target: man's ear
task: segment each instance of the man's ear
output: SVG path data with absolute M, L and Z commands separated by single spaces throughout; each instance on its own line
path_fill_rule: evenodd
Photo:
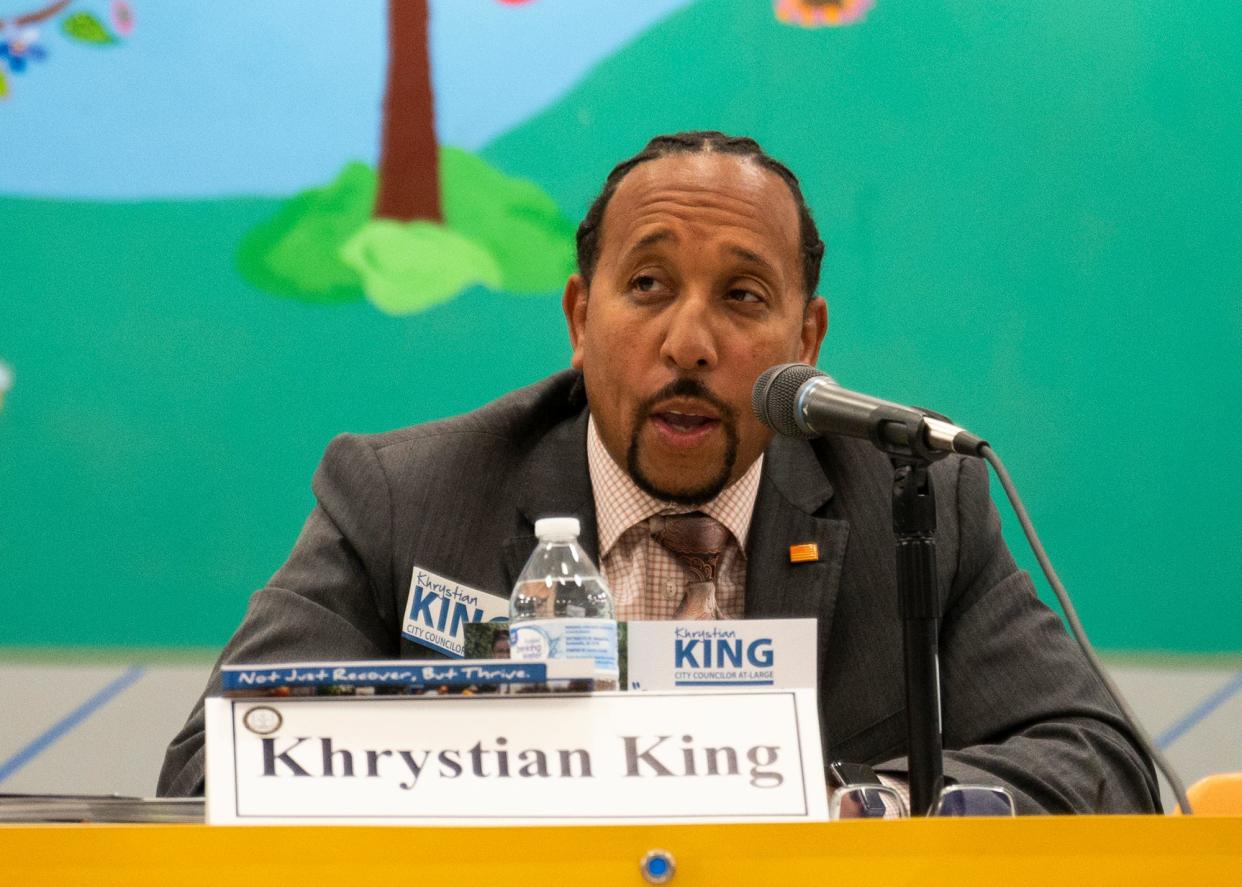
M 801 348 L 800 361 L 813 366 L 817 364 L 820 350 L 828 325 L 828 309 L 826 301 L 820 296 L 815 296 L 807 302 L 804 311 L 801 332 Z
M 573 368 L 581 371 L 583 367 L 583 356 L 586 332 L 586 321 L 588 294 L 588 286 L 580 273 L 575 273 L 567 280 L 562 302 L 563 311 L 566 319 L 572 351 L 571 364 Z

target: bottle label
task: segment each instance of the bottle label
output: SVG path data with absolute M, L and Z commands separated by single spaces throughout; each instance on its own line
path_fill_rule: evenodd
M 518 660 L 575 658 L 594 660 L 598 671 L 619 675 L 617 625 L 614 620 L 601 618 L 552 618 L 526 621 L 510 627 L 510 657 Z

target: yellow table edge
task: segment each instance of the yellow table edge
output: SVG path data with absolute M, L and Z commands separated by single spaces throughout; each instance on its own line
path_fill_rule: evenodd
M 797 884 L 863 877 L 868 883 L 1035 884 L 1170 884 L 1192 875 L 1194 885 L 1242 883 L 1242 817 L 1145 817 L 1139 816 L 846 822 L 816 824 L 496 828 L 374 827 L 217 827 L 193 825 L 0 825 L 0 884 L 195 885 L 297 884 L 377 885 L 377 878 L 417 878 L 418 882 L 569 885 L 642 884 L 638 862 L 652 848 L 670 852 L 677 866 L 671 885 Z

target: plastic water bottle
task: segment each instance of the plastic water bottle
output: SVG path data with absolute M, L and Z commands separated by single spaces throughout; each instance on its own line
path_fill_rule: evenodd
M 602 576 L 577 542 L 580 526 L 578 519 L 569 516 L 536 520 L 535 532 L 539 542 L 516 581 L 510 603 L 510 656 L 514 659 L 592 659 L 596 662 L 596 689 L 615 689 L 619 678 L 617 627 L 612 596 Z

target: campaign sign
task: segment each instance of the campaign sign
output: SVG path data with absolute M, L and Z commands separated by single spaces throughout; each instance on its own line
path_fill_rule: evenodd
M 380 824 L 477 825 L 822 821 L 828 817 L 815 696 L 811 690 L 739 690 L 732 691 L 488 696 L 216 698 L 207 699 L 207 819 L 213 824 Z
M 594 683 L 597 667 L 593 659 L 570 659 L 519 661 L 508 659 L 475 659 L 459 661 L 390 661 L 308 662 L 252 665 L 239 664 L 221 666 L 221 688 L 225 696 L 302 695 L 347 695 L 352 692 L 400 692 L 413 694 L 463 688 L 477 690 L 479 685 L 520 689 L 583 681 Z
M 813 619 L 757 619 L 753 620 L 677 621 L 632 621 L 628 623 L 628 689 L 647 690 L 756 687 L 783 688 L 813 688 L 817 687 L 816 654 L 817 621 Z
M 464 625 L 473 622 L 487 622 L 508 620 L 510 602 L 505 598 L 472 588 L 419 567 L 414 566 L 403 619 L 402 633 L 406 638 L 433 649 L 459 658 L 464 656 Z

